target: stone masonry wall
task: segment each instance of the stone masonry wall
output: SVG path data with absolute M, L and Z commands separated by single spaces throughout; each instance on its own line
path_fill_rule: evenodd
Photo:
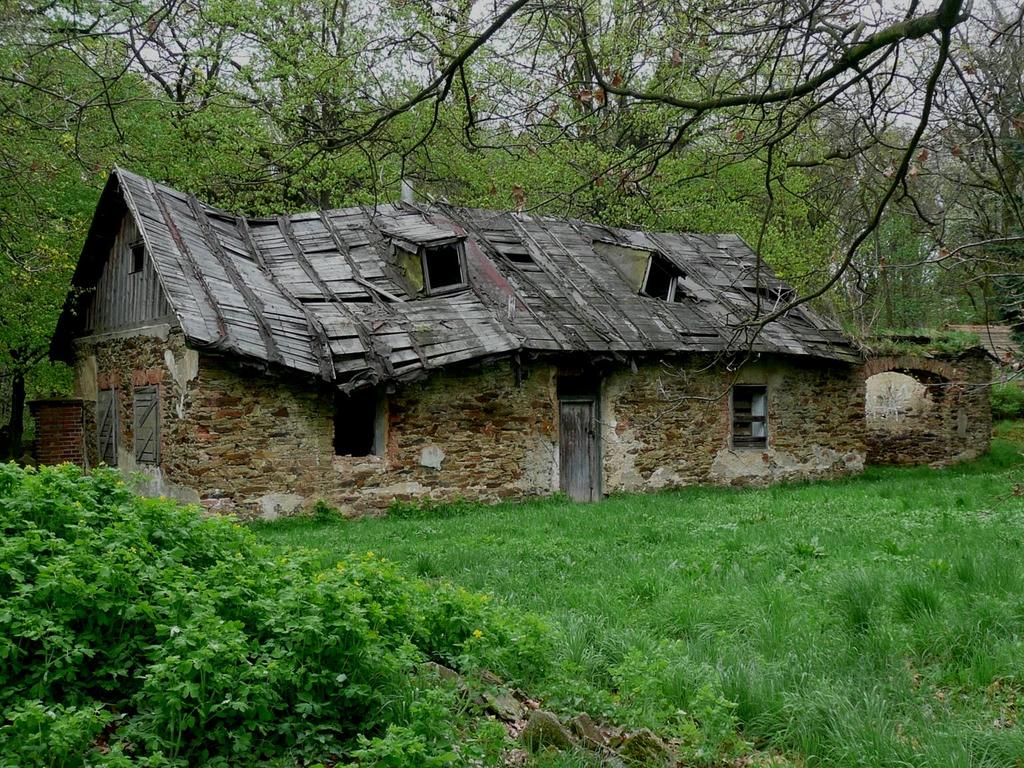
M 166 495 L 188 502 L 199 502 L 201 497 L 194 487 L 192 471 L 178 463 L 182 450 L 193 438 L 187 411 L 198 370 L 199 354 L 186 346 L 182 335 L 167 325 L 158 325 L 128 334 L 115 334 L 83 340 L 76 345 L 75 393 L 82 400 L 85 431 L 85 466 L 90 467 L 99 464 L 96 419 L 96 404 L 98 390 L 113 389 L 117 396 L 117 466 L 128 475 L 143 478 L 138 490 L 149 495 Z M 161 462 L 156 466 L 136 464 L 134 454 L 133 394 L 137 386 L 157 385 L 160 397 L 159 428 Z
M 748 363 L 735 373 L 718 366 L 709 369 L 706 359 L 695 356 L 688 362 L 643 366 L 635 373 L 625 370 L 607 378 L 603 397 L 605 491 L 643 491 L 698 483 L 761 484 L 784 480 L 835 476 L 862 470 L 865 456 L 863 437 L 863 385 L 854 366 L 768 357 Z M 729 387 L 733 384 L 767 384 L 768 402 L 768 444 L 766 448 L 732 448 Z
M 880 357 L 868 361 L 862 372 L 866 379 L 892 372 L 904 373 L 923 383 L 926 388 L 924 398 L 926 406 L 891 419 L 869 418 L 865 429 L 870 463 L 897 465 L 931 464 L 940 465 L 976 458 L 988 450 L 991 437 L 992 426 L 989 396 L 993 372 L 990 358 L 981 351 L 973 350 L 960 356 L 946 360 L 908 355 Z
M 179 331 L 158 325 L 142 335 L 98 337 L 77 342 L 76 388 L 85 405 L 86 466 L 97 465 L 96 402 L 98 389 L 117 389 L 119 408 L 118 466 L 129 474 L 143 473 L 142 492 L 202 503 L 207 509 L 249 517 L 273 517 L 305 509 L 321 498 L 351 514 L 382 512 L 395 500 L 472 498 L 492 502 L 515 496 L 553 492 L 557 485 L 554 367 L 536 366 L 519 382 L 509 362 L 437 374 L 426 382 L 402 386 L 387 398 L 387 431 L 383 456 L 334 456 L 333 439 L 333 393 L 300 378 L 269 374 L 188 349 Z M 134 460 L 132 425 L 132 391 L 143 383 L 160 385 L 160 466 L 137 465 Z
M 439 372 L 421 383 L 402 385 L 386 396 L 386 433 L 382 455 L 358 457 L 333 455 L 334 399 L 329 389 L 295 377 L 266 373 L 187 348 L 179 332 L 164 326 L 147 330 L 145 335 L 81 340 L 78 345 L 78 394 L 84 402 L 87 464 L 96 464 L 95 407 L 97 389 L 114 388 L 119 392 L 119 467 L 144 473 L 143 493 L 168 495 L 245 518 L 269 518 L 304 510 L 320 498 L 350 514 L 380 513 L 395 500 L 470 498 L 490 502 L 559 490 L 557 366 L 534 362 L 518 372 L 508 361 Z M 605 492 L 640 491 L 698 483 L 755 483 L 856 472 L 863 466 L 863 386 L 855 367 L 776 358 L 748 364 L 737 375 L 694 355 L 676 364 L 654 363 L 606 372 L 601 397 L 601 443 Z M 728 386 L 735 382 L 768 384 L 769 446 L 764 449 L 731 449 Z M 136 466 L 132 446 L 132 389 L 140 385 L 160 385 L 160 466 Z
M 442 372 L 423 383 L 403 386 L 387 398 L 387 424 L 383 455 L 335 457 L 333 446 L 333 397 L 327 392 L 266 376 L 241 377 L 231 368 L 203 358 L 196 392 L 191 396 L 190 417 L 194 423 L 194 441 L 182 451 L 180 470 L 199 472 L 203 502 L 214 509 L 271 517 L 306 507 L 321 498 L 351 514 L 382 512 L 395 500 L 471 498 L 489 502 L 553 490 L 551 470 L 555 451 L 552 394 L 553 369 L 538 367 L 518 387 L 511 365 L 504 363 L 457 372 Z

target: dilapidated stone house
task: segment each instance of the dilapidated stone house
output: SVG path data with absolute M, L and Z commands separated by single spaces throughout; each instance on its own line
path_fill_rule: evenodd
M 864 394 L 859 354 L 841 333 L 803 305 L 754 333 L 748 322 L 794 296 L 737 236 L 646 233 L 557 218 L 435 205 L 397 204 L 256 218 L 234 216 L 139 175 L 115 169 L 102 195 L 52 346 L 53 355 L 76 366 L 77 400 L 40 408 L 58 421 L 80 417 L 81 451 L 42 444 L 44 459 L 72 458 L 92 467 L 102 462 L 146 474 L 149 492 L 167 494 L 247 517 L 286 514 L 323 499 L 353 514 L 384 509 L 395 499 L 463 497 L 488 501 L 561 491 L 583 501 L 611 493 L 703 483 L 759 482 L 857 472 L 864 464 Z

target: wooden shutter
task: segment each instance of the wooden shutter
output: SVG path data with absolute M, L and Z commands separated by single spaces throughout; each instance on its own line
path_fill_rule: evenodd
M 133 406 L 134 438 L 134 450 L 136 464 L 159 464 L 159 415 L 160 407 L 159 386 L 154 386 L 137 387 L 134 391 Z
M 99 461 L 112 467 L 117 466 L 117 446 L 119 429 L 118 416 L 118 400 L 116 390 L 100 390 L 97 394 L 97 410 L 96 415 L 98 455 Z

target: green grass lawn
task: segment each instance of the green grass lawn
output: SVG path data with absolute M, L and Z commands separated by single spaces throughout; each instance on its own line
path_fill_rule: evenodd
M 275 546 L 303 546 L 321 550 L 326 564 L 367 549 L 399 562 L 412 573 L 491 593 L 509 607 L 543 615 L 551 626 L 552 648 L 530 680 L 518 681 L 562 714 L 581 711 L 680 739 L 694 759 L 733 757 L 751 748 L 783 755 L 795 764 L 845 766 L 1024 766 L 1024 731 L 1017 719 L 1024 702 L 1024 497 L 1014 495 L 1014 483 L 1024 481 L 1024 438 L 1005 429 L 987 458 L 951 469 L 872 469 L 854 480 L 750 490 L 697 488 L 654 495 L 623 495 L 590 506 L 550 500 L 482 508 L 438 509 L 419 518 L 324 522 L 297 520 L 255 526 L 258 536 Z

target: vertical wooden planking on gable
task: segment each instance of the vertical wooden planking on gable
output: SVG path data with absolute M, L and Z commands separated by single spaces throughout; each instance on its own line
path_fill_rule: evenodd
M 115 238 L 99 279 L 85 310 L 85 327 L 87 331 L 98 333 L 134 327 L 169 318 L 173 313 L 164 295 L 150 255 L 146 252 L 141 272 L 132 273 L 131 246 L 139 240 L 139 231 L 134 221 L 126 216 L 120 230 Z

